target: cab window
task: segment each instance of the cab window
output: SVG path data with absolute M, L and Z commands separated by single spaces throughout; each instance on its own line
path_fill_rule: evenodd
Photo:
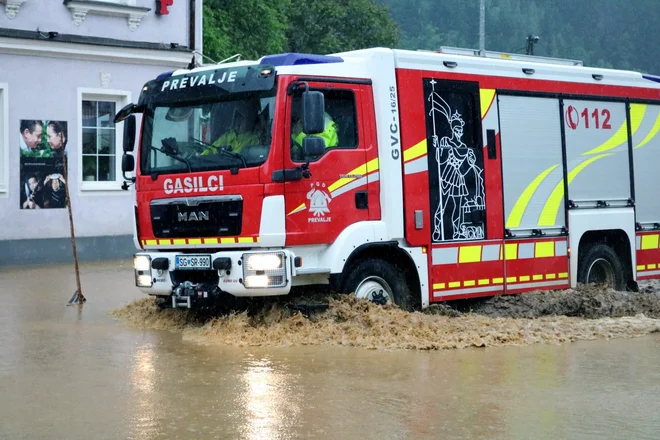
M 309 89 L 319 91 L 324 94 L 325 110 L 325 128 L 324 132 L 316 135 L 324 140 L 327 152 L 334 149 L 355 149 L 358 145 L 357 119 L 355 97 L 353 90 L 347 90 Z M 291 141 L 291 157 L 294 162 L 305 162 L 302 155 L 302 143 L 306 134 L 302 133 L 302 96 L 297 96 L 292 100 Z M 311 162 L 321 159 L 319 157 Z

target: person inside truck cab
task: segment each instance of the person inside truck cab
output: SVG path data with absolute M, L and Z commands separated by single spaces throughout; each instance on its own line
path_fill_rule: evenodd
M 229 129 L 211 144 L 205 148 L 201 155 L 204 156 L 212 154 L 217 154 L 219 148 L 224 147 L 230 147 L 230 151 L 236 153 L 240 153 L 246 146 L 267 145 L 271 142 L 267 141 L 269 125 L 267 120 L 268 116 L 266 111 L 260 112 L 259 110 L 260 104 L 258 99 L 252 103 L 251 117 L 244 118 L 243 122 Z
M 302 148 L 303 140 L 307 135 L 302 130 L 302 99 L 295 99 L 292 105 L 291 141 L 291 156 L 293 160 L 302 160 Z M 323 132 L 315 135 L 321 137 L 325 142 L 326 149 L 333 148 L 338 146 L 338 128 L 337 124 L 329 114 L 325 112 L 325 128 Z

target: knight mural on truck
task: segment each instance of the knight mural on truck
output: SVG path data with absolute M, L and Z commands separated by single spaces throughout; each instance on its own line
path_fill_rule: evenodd
M 471 220 L 472 212 L 485 209 L 485 196 L 483 174 L 483 169 L 477 165 L 476 151 L 478 146 L 473 136 L 472 121 L 464 119 L 464 115 L 455 108 L 466 104 L 461 100 L 462 96 L 452 92 L 440 93 L 436 91 L 437 80 L 432 79 L 424 82 L 427 93 L 427 124 L 431 126 L 432 136 L 430 141 L 434 154 L 429 156 L 429 160 L 434 159 L 429 169 L 431 181 L 437 182 L 438 192 L 432 191 L 433 229 L 433 242 L 449 240 L 484 239 L 483 224 L 473 224 Z M 455 107 L 453 109 L 444 98 L 451 100 Z M 474 105 L 469 100 L 468 105 Z

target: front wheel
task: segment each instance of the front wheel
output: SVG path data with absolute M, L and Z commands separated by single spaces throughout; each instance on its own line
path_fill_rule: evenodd
M 342 291 L 346 293 L 355 293 L 357 298 L 365 298 L 379 305 L 394 304 L 404 310 L 412 312 L 415 308 L 414 298 L 405 276 L 401 269 L 385 261 L 377 259 L 366 259 L 359 262 L 350 271 L 344 281 Z
M 578 275 L 578 282 L 585 284 L 603 284 L 615 290 L 622 291 L 626 289 L 622 263 L 611 247 L 601 243 L 588 245 L 580 257 Z

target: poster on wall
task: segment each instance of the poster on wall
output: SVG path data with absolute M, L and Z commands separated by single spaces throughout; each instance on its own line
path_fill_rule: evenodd
M 64 168 L 64 158 L 68 137 L 66 121 L 39 120 L 21 120 L 19 141 L 20 149 L 20 209 L 61 209 L 66 208 L 66 184 Z

